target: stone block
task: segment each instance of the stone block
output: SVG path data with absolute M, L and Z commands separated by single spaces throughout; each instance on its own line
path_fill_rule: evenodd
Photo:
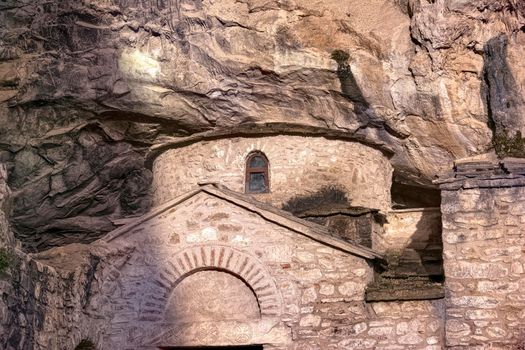
M 470 227 L 488 227 L 493 226 L 497 224 L 499 219 L 497 215 L 491 213 L 484 215 L 477 213 L 464 213 L 459 215 L 455 218 L 455 222 L 463 226 Z
M 514 282 L 500 281 L 479 281 L 477 286 L 477 290 L 481 292 L 490 294 L 491 293 L 504 293 L 502 294 L 510 293 L 519 289 L 518 283 Z
M 302 296 L 301 301 L 302 304 L 306 304 L 315 302 L 317 299 L 317 294 L 315 288 L 316 287 L 310 287 L 306 289 L 305 289 Z
M 467 310 L 465 313 L 467 319 L 473 320 L 496 319 L 497 319 L 498 315 L 496 311 L 494 310 L 485 310 L 475 309 L 473 310 Z
M 426 339 L 427 344 L 430 345 L 434 345 L 438 344 L 440 340 L 439 339 L 437 336 L 431 336 Z
M 471 328 L 469 324 L 461 321 L 459 320 L 447 320 L 446 323 L 446 331 L 447 337 L 457 338 L 462 337 L 468 336 L 471 332 Z
M 372 349 L 377 342 L 376 340 L 372 339 L 363 339 L 357 338 L 359 339 L 346 339 L 341 341 L 337 343 L 337 348 L 342 349 Z
M 302 327 L 316 327 L 320 325 L 321 321 L 321 317 L 317 315 L 309 314 L 300 319 L 300 321 L 299 325 Z
M 505 233 L 504 229 L 497 228 L 480 228 L 475 230 L 444 230 L 443 234 L 443 238 L 446 243 L 453 244 L 469 242 L 480 241 L 495 240 L 503 237 Z
M 412 345 L 421 344 L 424 340 L 424 338 L 420 335 L 416 333 L 408 333 L 408 334 L 398 337 L 398 342 L 401 344 L 408 345 Z
M 335 290 L 334 284 L 322 283 L 321 282 L 319 290 L 319 294 L 327 296 L 333 294 Z
M 341 295 L 346 296 L 350 296 L 355 297 L 364 293 L 364 286 L 361 284 L 350 281 L 348 281 L 338 286 L 338 290 Z
M 296 252 L 294 256 L 299 262 L 306 263 L 310 263 L 314 262 L 316 258 L 314 254 L 310 252 L 306 251 L 299 251 L 301 252 Z
M 511 273 L 513 274 L 520 275 L 525 273 L 524 263 L 518 262 L 513 262 L 511 266 Z
M 506 330 L 500 327 L 492 326 L 494 327 L 487 327 L 486 331 L 489 336 L 493 338 L 501 338 L 506 337 L 508 333 L 507 332 Z
M 366 323 L 365 322 L 361 322 L 352 326 L 353 334 L 359 335 L 360 334 L 366 331 L 367 329 L 368 328 Z
M 525 201 L 520 201 L 522 202 L 514 202 L 510 207 L 509 213 L 512 215 L 517 215 L 515 216 L 524 215 L 525 213 Z
M 471 263 L 467 262 L 459 262 L 454 264 L 450 264 L 446 269 L 448 276 L 455 278 L 473 278 L 480 279 L 482 278 L 495 279 L 504 277 L 508 275 L 508 270 L 503 264 L 489 263 L 483 263 L 475 262 Z
M 370 327 L 368 331 L 368 335 L 373 337 L 377 337 L 381 338 L 388 337 L 394 334 L 394 328 L 392 327 Z
M 467 295 L 463 296 L 453 297 L 449 298 L 450 305 L 462 308 L 469 308 L 474 309 L 478 308 L 487 309 L 492 309 L 497 307 L 502 302 L 499 300 L 491 297 L 483 296 L 474 296 Z

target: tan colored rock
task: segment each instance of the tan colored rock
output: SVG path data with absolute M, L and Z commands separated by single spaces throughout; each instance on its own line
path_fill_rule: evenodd
M 57 11 L 41 11 L 39 2 L 5 8 L 2 14 L 6 24 L 0 45 L 0 119 L 2 144 L 10 145 L 10 152 L 19 153 L 29 141 L 38 144 L 27 151 L 50 160 L 35 165 L 34 171 L 19 177 L 15 188 L 25 188 L 37 199 L 33 208 L 19 208 L 24 211 L 40 208 L 47 194 L 73 198 L 77 195 L 74 187 L 66 185 L 48 189 L 34 181 L 42 175 L 48 183 L 52 173 L 75 166 L 77 161 L 71 154 L 56 164 L 46 153 L 52 148 L 48 143 L 65 144 L 65 139 L 50 139 L 50 134 L 73 138 L 86 124 L 99 120 L 103 130 L 99 142 L 106 145 L 117 139 L 140 149 L 167 139 L 214 129 L 233 133 L 240 124 L 273 122 L 326 128 L 387 145 L 396 153 L 391 159 L 398 180 L 429 184 L 434 177 L 445 173 L 454 159 L 486 152 L 491 146 L 490 114 L 498 130 L 518 130 L 523 128 L 523 77 L 525 73 L 520 50 L 525 36 L 520 31 L 525 22 L 520 1 L 496 0 L 487 5 L 485 0 L 466 1 L 324 1 L 315 3 L 308 0 L 262 2 L 253 0 L 202 1 L 154 2 L 127 0 L 114 4 L 99 0 L 88 2 L 56 2 Z M 107 202 L 114 205 L 107 211 L 118 216 L 121 211 L 114 204 L 121 190 L 132 192 L 147 176 L 110 187 Z M 45 214 L 61 234 L 72 229 L 60 221 L 71 216 L 65 210 L 46 207 Z M 338 77 L 338 64 L 329 57 L 336 48 L 350 53 L 346 68 L 347 76 Z M 29 216 L 30 227 L 16 227 L 21 236 L 42 224 Z M 91 217 L 98 207 L 91 203 L 78 211 Z M 23 162 L 13 154 L 8 161 L 17 169 Z M 90 149 L 82 144 L 76 151 L 89 155 Z M 26 200 L 25 192 L 16 192 L 20 204 Z M 112 168 L 108 159 L 101 159 L 101 167 Z M 103 219 L 98 229 L 105 232 L 109 226 Z M 64 34 L 55 28 L 62 25 L 68 27 Z M 79 185 L 90 186 L 88 179 L 81 179 Z M 97 173 L 98 167 L 90 164 L 90 172 Z M 140 208 L 127 214 L 143 213 L 145 209 Z M 28 28 L 39 35 L 28 36 Z M 136 195 L 146 197 L 143 191 L 136 191 Z M 110 181 L 102 178 L 101 187 Z

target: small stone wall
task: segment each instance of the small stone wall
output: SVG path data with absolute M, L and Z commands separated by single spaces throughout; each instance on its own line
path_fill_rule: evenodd
M 264 152 L 270 162 L 270 193 L 256 195 L 257 199 L 268 202 L 279 207 L 292 198 L 308 197 L 327 187 L 334 187 L 343 191 L 352 205 L 379 209 L 386 211 L 390 205 L 390 192 L 392 173 L 392 168 L 388 160 L 380 151 L 359 143 L 339 140 L 331 140 L 321 137 L 307 137 L 282 135 L 251 138 L 232 138 L 198 142 L 179 148 L 166 151 L 155 160 L 153 168 L 154 178 L 153 184 L 155 204 L 161 204 L 195 187 L 198 182 L 217 182 L 236 192 L 244 193 L 245 161 L 249 153 L 256 150 Z
M 442 267 L 442 239 L 441 214 L 439 208 L 416 208 L 414 209 L 408 209 L 392 210 L 387 213 L 384 231 L 375 236 L 373 248 L 377 251 L 386 254 L 390 264 L 395 264 L 400 273 L 409 273 L 421 275 L 427 275 L 438 276 L 443 274 Z
M 0 327 L 0 348 L 7 350 L 23 350 L 72 349 L 90 332 L 89 323 L 85 322 L 84 316 L 82 312 L 82 303 L 88 292 L 85 287 L 90 284 L 86 279 L 85 270 L 80 269 L 75 272 L 60 274 L 52 268 L 36 261 L 19 251 L 13 258 L 13 265 L 10 270 L 0 281 L 0 291 L 3 301 L 7 302 L 4 308 L 0 307 L 0 312 L 2 323 Z
M 444 260 L 447 293 L 446 306 L 446 346 L 451 349 L 506 349 L 515 350 L 525 348 L 525 175 L 525 165 L 519 174 L 509 174 L 513 169 L 505 169 L 505 162 L 501 167 L 497 165 L 481 165 L 480 169 L 468 167 L 472 171 L 463 177 L 459 172 L 462 168 L 458 165 L 457 176 L 441 184 L 442 194 Z
M 13 237 L 6 215 L 9 210 L 9 189 L 6 184 L 7 175 L 4 166 L 0 163 L 0 251 L 2 263 L 7 262 L 0 274 L 0 350 L 72 350 L 84 337 L 90 337 L 97 332 L 95 325 L 88 322 L 82 308 L 89 297 L 91 285 L 96 267 L 98 263 L 88 251 L 87 246 L 79 245 L 68 246 L 55 254 L 63 254 L 62 259 L 70 259 L 70 263 L 63 264 L 64 268 L 57 270 L 34 259 L 20 250 L 20 245 Z
M 382 302 L 370 303 L 374 316 L 368 323 L 368 335 L 371 341 L 374 342 L 374 349 L 379 350 L 403 350 L 407 349 L 438 350 L 443 349 L 444 333 L 443 321 L 444 319 L 444 300 L 435 300 L 429 301 L 423 300 L 421 301 L 387 302 Z M 361 349 L 361 347 L 357 346 L 353 349 Z

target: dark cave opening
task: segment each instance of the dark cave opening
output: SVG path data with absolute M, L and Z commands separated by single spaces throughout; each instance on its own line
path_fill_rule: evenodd
M 423 208 L 440 207 L 441 203 L 441 197 L 440 190 L 436 188 L 416 186 L 406 184 L 396 181 L 394 181 L 391 188 L 392 208 L 397 209 Z

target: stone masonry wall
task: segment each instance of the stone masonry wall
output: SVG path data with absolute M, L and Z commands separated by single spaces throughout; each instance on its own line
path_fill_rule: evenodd
M 23 350 L 72 349 L 79 343 L 82 338 L 87 337 L 91 331 L 82 314 L 82 304 L 85 299 L 87 290 L 85 286 L 90 284 L 86 281 L 86 271 L 79 270 L 59 273 L 51 267 L 47 266 L 32 259 L 22 253 L 18 253 L 13 259 L 13 265 L 2 281 L 3 285 L 0 291 L 6 307 L 2 312 L 2 321 L 6 322 L 0 330 L 0 348 L 7 350 Z
M 443 336 L 442 301 L 389 302 L 367 304 L 364 300 L 365 287 L 372 278 L 373 270 L 366 260 L 328 247 L 261 218 L 257 215 L 218 199 L 199 194 L 181 206 L 134 228 L 131 232 L 108 243 L 107 250 L 117 250 L 127 246 L 134 248 L 121 267 L 107 266 L 97 271 L 98 288 L 92 290 L 90 302 L 86 309 L 98 313 L 96 317 L 104 320 L 99 329 L 99 338 L 95 339 L 101 349 L 125 349 L 132 348 L 151 349 L 164 345 L 230 345 L 246 343 L 265 343 L 265 349 L 414 349 L 436 350 L 441 348 Z M 210 305 L 215 311 L 224 300 L 215 299 L 221 294 L 206 290 L 194 290 L 195 300 L 207 296 L 209 304 L 199 306 L 191 300 L 174 300 L 182 304 L 174 309 L 169 308 L 172 296 L 189 295 L 172 288 L 174 269 L 200 269 L 200 264 L 210 259 L 210 264 L 223 266 L 233 250 L 233 261 L 247 261 L 244 268 L 231 264 L 248 280 L 259 280 L 252 289 L 257 292 L 259 283 L 268 285 L 261 307 L 262 319 L 254 323 L 243 319 L 231 321 L 201 322 L 208 318 L 202 314 Z M 185 303 L 197 310 L 195 324 L 184 315 L 185 321 L 174 328 L 166 323 L 166 317 L 171 320 L 177 320 L 176 310 L 185 310 Z M 238 296 L 239 301 L 248 302 L 247 296 Z M 274 300 L 268 305 L 265 298 Z
M 497 180 L 491 179 L 484 180 L 466 179 L 442 185 L 442 198 L 444 261 L 447 294 L 446 303 L 446 345 L 451 349 L 524 349 L 525 343 L 525 186 L 522 180 L 510 177 Z
M 258 200 L 266 201 L 278 207 L 293 197 L 311 195 L 328 186 L 335 186 L 345 192 L 352 205 L 379 209 L 386 211 L 390 206 L 390 195 L 392 168 L 386 157 L 379 151 L 359 143 L 314 137 L 288 136 L 283 135 L 252 138 L 233 138 L 199 142 L 180 148 L 166 151 L 156 159 L 153 167 L 154 179 L 153 184 L 155 204 L 160 204 L 196 187 L 197 183 L 215 181 L 237 192 L 244 192 L 245 162 L 249 153 L 256 150 L 264 152 L 270 163 L 270 194 L 256 194 Z
M 439 350 L 443 345 L 443 301 L 417 301 L 364 303 L 364 291 L 373 274 L 372 268 L 364 259 L 336 250 L 262 219 L 257 215 L 218 199 L 198 195 L 176 209 L 138 225 L 131 233 L 108 243 L 101 241 L 88 245 L 77 244 L 53 249 L 33 256 L 21 255 L 7 290 L 2 291 L 6 305 L 8 325 L 2 329 L 0 348 L 11 350 L 71 350 L 83 339 L 89 339 L 97 344 L 97 349 L 156 349 L 150 343 L 228 345 L 254 342 L 266 344 L 265 349 L 320 349 Z M 271 286 L 257 295 L 263 315 L 262 321 L 254 323 L 242 317 L 234 320 L 223 320 L 212 324 L 206 321 L 216 313 L 252 315 L 249 296 L 235 295 L 248 289 L 232 282 L 236 277 L 217 270 L 217 282 L 210 270 L 188 276 L 207 280 L 208 290 L 197 290 L 191 284 L 187 292 L 181 282 L 176 289 L 166 290 L 166 280 L 172 272 L 165 267 L 189 263 L 187 252 L 205 254 L 190 264 L 198 264 L 197 260 L 218 259 L 220 250 L 237 251 L 237 265 L 242 268 L 243 256 L 249 261 L 241 275 Z M 233 286 L 218 293 L 212 292 L 221 281 Z M 182 322 L 183 332 L 176 333 L 169 321 Z M 196 303 L 181 300 L 193 295 Z
M 413 273 L 417 273 L 421 275 L 442 275 L 442 238 L 441 215 L 439 208 L 420 208 L 418 209 L 408 209 L 392 210 L 387 213 L 386 220 L 383 231 L 378 231 L 373 241 L 375 250 L 384 254 L 388 257 L 390 263 L 398 265 L 398 272 Z
M 7 179 L 7 173 L 4 165 L 0 163 L 0 254 L 4 255 L 14 247 L 14 239 L 10 230 L 6 211 L 8 211 L 8 198 L 10 191 L 6 183 Z M 7 296 L 8 291 L 11 289 L 11 284 L 7 274 L 5 272 L 0 274 L 0 347 L 6 348 L 7 339 L 10 329 L 11 315 L 9 309 L 9 304 Z
M 374 350 L 403 350 L 407 349 L 430 350 L 441 350 L 444 346 L 444 300 L 421 300 L 419 301 L 413 301 L 375 302 L 369 304 L 372 311 L 371 318 L 367 321 L 368 325 L 368 341 L 374 343 Z M 361 347 L 351 341 L 349 343 L 352 347 L 348 349 L 361 349 Z M 347 347 L 341 347 L 342 350 Z

